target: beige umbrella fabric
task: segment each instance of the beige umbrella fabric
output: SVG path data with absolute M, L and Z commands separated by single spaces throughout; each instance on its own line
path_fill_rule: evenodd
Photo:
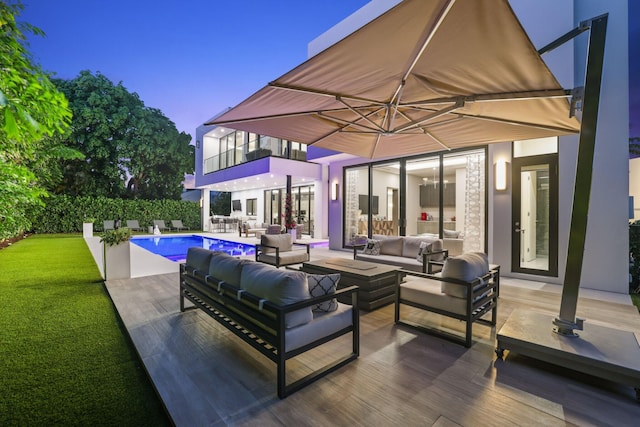
M 287 73 L 209 123 L 291 140 L 372 159 L 415 154 L 507 141 L 577 133 L 580 125 L 575 117 L 570 117 L 569 93 L 561 87 L 532 44 L 506 0 L 405 0 L 387 12 Z

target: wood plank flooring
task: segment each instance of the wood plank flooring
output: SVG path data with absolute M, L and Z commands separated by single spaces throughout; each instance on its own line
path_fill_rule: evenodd
M 474 327 L 474 345 L 470 349 L 393 323 L 393 304 L 372 312 L 361 312 L 361 354 L 359 359 L 283 400 L 277 399 L 275 365 L 200 311 L 179 312 L 178 274 L 168 274 L 134 279 L 108 281 L 107 289 L 167 410 L 177 426 L 360 426 L 567 426 L 630 426 L 640 424 L 640 404 L 636 402 L 634 389 L 585 375 L 571 372 L 513 353 L 507 353 L 505 360 L 496 360 L 494 352 L 496 332 L 516 307 L 557 315 L 560 303 L 560 286 L 503 278 L 497 328 L 480 325 Z M 580 297 L 577 315 L 593 323 L 640 333 L 640 316 L 634 307 L 616 295 L 601 293 L 594 298 Z M 349 350 L 350 335 L 297 358 L 290 365 L 288 373 L 293 379 Z M 413 313 L 403 308 L 403 314 L 461 333 L 463 323 L 429 314 Z

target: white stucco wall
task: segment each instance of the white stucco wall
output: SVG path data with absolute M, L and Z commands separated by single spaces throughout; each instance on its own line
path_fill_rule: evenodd
M 541 47 L 578 25 L 583 20 L 609 13 L 609 17 L 597 132 L 589 215 L 580 287 L 624 293 L 628 292 L 628 245 L 627 212 L 629 188 L 628 161 L 628 42 L 627 1 L 581 0 L 572 2 L 511 0 L 510 4 L 536 47 Z M 559 278 L 546 280 L 560 283 L 564 280 L 574 189 L 578 136 L 560 137 L 559 148 Z M 587 37 L 587 32 L 568 45 L 543 57 L 562 85 L 567 89 L 583 85 Z M 510 245 L 501 228 L 508 217 L 510 225 L 510 196 L 495 196 L 490 205 L 490 217 L 494 226 L 490 236 L 490 250 L 496 263 L 510 266 Z M 501 151 L 495 145 L 491 150 Z
M 575 23 L 609 12 L 603 76 L 596 141 L 596 153 L 593 165 L 593 177 L 590 208 L 581 286 L 588 288 L 603 289 L 624 293 L 628 292 L 628 151 L 629 112 L 628 91 L 628 28 L 627 1 L 580 0 L 575 2 Z M 576 51 L 576 63 L 583 63 L 586 40 L 581 40 Z
M 637 220 L 640 219 L 640 158 L 635 158 L 629 160 L 629 195 L 633 197 L 634 205 L 634 217 L 629 219 Z

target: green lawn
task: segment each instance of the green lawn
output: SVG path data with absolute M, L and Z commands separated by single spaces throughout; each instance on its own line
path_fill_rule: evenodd
M 640 313 L 640 294 L 631 294 L 631 298 L 634 305 L 638 308 L 638 309 Z
M 161 426 L 170 424 L 161 404 L 103 286 L 99 273 L 83 239 L 78 235 L 34 235 L 0 251 L 0 360 L 3 368 L 0 377 L 0 426 L 80 425 L 85 426 Z

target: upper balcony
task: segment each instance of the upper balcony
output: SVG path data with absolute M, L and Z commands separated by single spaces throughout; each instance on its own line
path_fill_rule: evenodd
M 204 159 L 203 168 L 203 174 L 211 173 L 234 166 L 249 162 L 261 158 L 270 156 L 296 160 L 306 161 L 307 157 L 306 147 L 304 144 L 300 144 L 274 138 L 261 138 L 259 145 L 254 142 L 252 142 L 236 146 L 236 148 L 224 151 L 219 154 Z

